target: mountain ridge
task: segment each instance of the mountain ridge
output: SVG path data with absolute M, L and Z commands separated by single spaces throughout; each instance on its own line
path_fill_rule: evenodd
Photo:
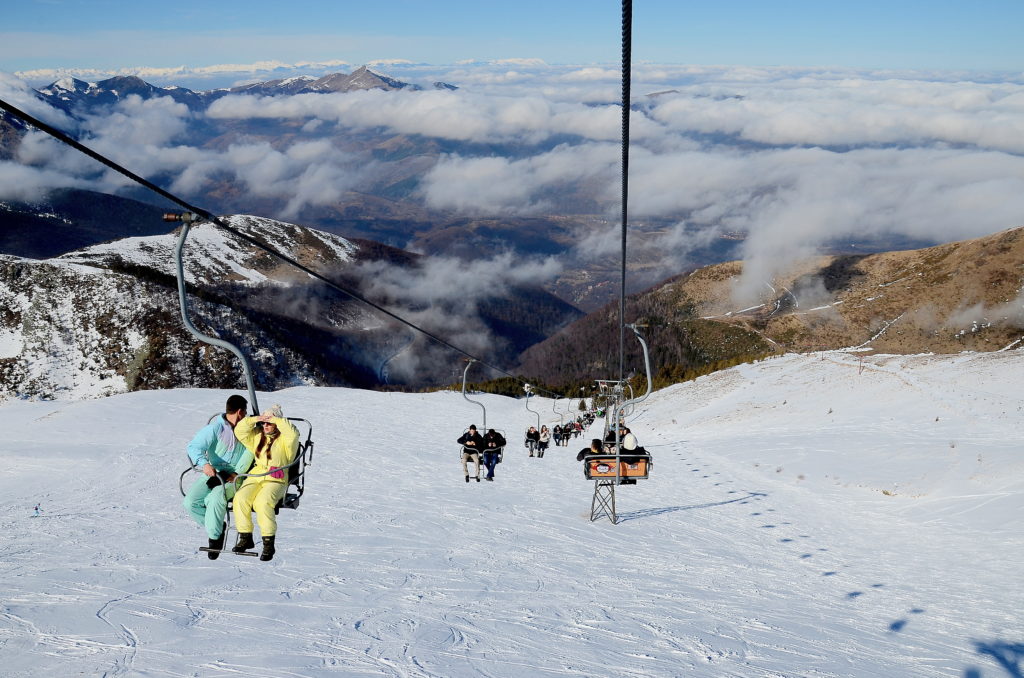
M 765 293 L 755 300 L 736 301 L 733 292 L 743 273 L 743 263 L 736 261 L 706 266 L 671 278 L 639 294 L 626 297 L 626 322 L 639 322 L 650 346 L 656 386 L 663 386 L 729 366 L 781 353 L 847 349 L 863 353 L 906 354 L 1004 350 L 1024 339 L 1024 227 L 1016 227 L 988 236 L 920 249 L 853 255 L 826 255 L 803 260 L 764 285 Z M 540 377 L 556 385 L 576 384 L 597 373 L 613 378 L 618 368 L 618 307 L 613 302 L 523 352 L 519 367 L 523 374 Z M 643 373 L 642 357 L 637 342 L 627 335 L 625 347 L 626 373 Z

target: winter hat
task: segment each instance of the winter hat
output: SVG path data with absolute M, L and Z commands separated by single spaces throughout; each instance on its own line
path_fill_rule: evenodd
M 274 404 L 268 409 L 263 412 L 261 416 L 268 417 L 282 418 L 284 417 L 282 409 L 279 404 Z

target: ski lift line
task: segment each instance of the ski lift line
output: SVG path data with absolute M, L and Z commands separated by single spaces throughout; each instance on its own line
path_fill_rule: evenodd
M 625 298 L 626 276 L 628 190 L 630 100 L 631 68 L 631 40 L 632 6 L 631 0 L 622 0 L 622 69 L 621 73 L 622 87 L 622 123 L 621 162 L 622 166 L 621 189 L 621 255 L 619 317 L 619 380 L 623 380 L 624 370 L 625 324 Z
M 0 108 L 111 169 L 154 192 L 175 204 L 284 262 L 289 264 L 331 288 L 367 305 L 385 315 L 428 337 L 438 343 L 499 373 L 525 384 L 523 379 L 501 368 L 486 362 L 430 332 L 354 292 L 345 288 L 254 238 L 237 230 L 219 217 L 182 199 L 84 145 L 63 132 L 0 98 Z M 555 394 L 545 389 L 538 389 L 548 393 Z

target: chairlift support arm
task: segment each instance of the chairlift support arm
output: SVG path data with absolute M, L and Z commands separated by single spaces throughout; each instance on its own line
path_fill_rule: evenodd
M 633 398 L 625 402 L 619 407 L 616 400 L 616 407 L 614 421 L 617 427 L 618 420 L 620 412 L 625 412 L 626 408 L 634 406 L 644 401 L 649 396 L 652 391 L 652 377 L 648 346 L 646 342 L 639 332 L 636 324 L 630 324 L 625 326 L 632 330 L 640 343 L 643 350 L 647 384 L 646 392 L 640 398 Z M 633 388 L 629 385 L 631 393 Z
M 175 252 L 175 260 L 181 317 L 185 326 L 189 332 L 201 341 L 208 344 L 226 349 L 235 355 L 241 362 L 246 381 L 253 414 L 259 414 L 259 409 L 251 367 L 247 359 L 240 349 L 233 344 L 224 340 L 204 334 L 197 329 L 189 318 L 183 265 L 183 249 L 188 236 L 191 224 L 200 222 L 202 218 L 192 212 L 187 212 L 179 214 L 164 214 L 164 221 L 180 221 L 182 225 Z
M 539 432 L 541 427 L 540 414 L 538 411 L 534 410 L 529 407 L 529 398 L 532 394 L 532 390 L 529 385 L 525 385 L 526 395 L 525 406 L 527 410 L 536 415 L 537 419 L 537 425 L 536 427 Z
M 462 394 L 465 400 L 480 406 L 483 413 L 483 431 L 487 432 L 487 421 L 486 408 L 482 402 L 476 401 L 469 398 L 466 393 L 467 377 L 468 371 L 472 365 L 477 360 L 473 359 L 469 359 L 466 367 L 464 371 L 462 387 Z

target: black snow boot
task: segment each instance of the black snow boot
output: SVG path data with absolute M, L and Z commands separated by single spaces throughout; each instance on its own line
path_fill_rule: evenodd
M 263 548 L 260 557 L 260 561 L 271 561 L 275 553 L 275 536 L 262 536 Z
M 208 548 L 213 550 L 207 551 L 208 559 L 214 560 L 218 558 L 220 554 L 219 551 L 223 549 L 226 533 L 222 532 L 218 538 L 208 540 Z
M 244 533 L 238 532 L 238 539 L 236 544 L 232 549 L 233 552 L 238 553 L 254 548 L 255 545 L 252 537 L 252 533 Z

